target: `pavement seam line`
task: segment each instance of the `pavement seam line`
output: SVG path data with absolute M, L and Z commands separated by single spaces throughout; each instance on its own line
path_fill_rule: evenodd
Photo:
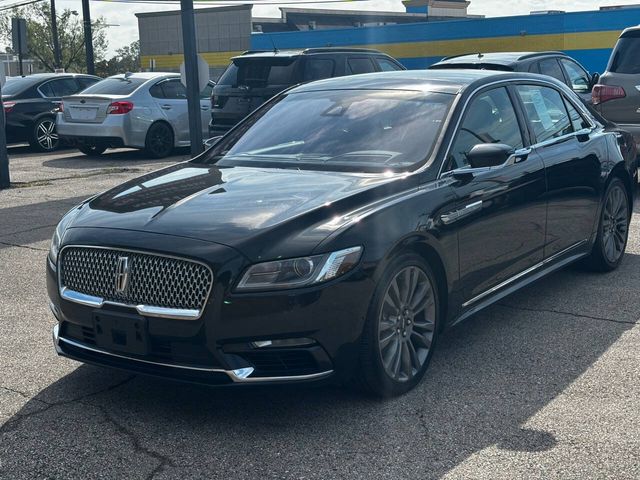
M 57 226 L 57 224 L 53 224 L 49 225 L 42 225 L 34 227 L 29 228 L 24 230 L 20 230 L 3 234 L 0 234 L 0 237 L 4 237 L 21 234 L 26 233 L 45 228 L 52 228 Z M 73 207 L 68 207 L 71 208 Z
M 501 307 L 508 308 L 516 310 L 520 310 L 534 312 L 541 312 L 560 314 L 578 318 L 590 319 L 592 320 L 609 322 L 623 324 L 637 325 L 639 321 L 629 321 L 612 319 L 604 317 L 599 317 L 563 311 L 558 310 L 537 308 L 533 308 L 518 306 L 502 303 L 497 303 L 496 305 Z
M 36 247 L 32 247 L 25 245 L 9 243 L 9 242 L 0 241 L 0 245 L 4 245 L 6 246 L 13 247 L 22 248 L 35 251 L 44 252 L 49 252 L 47 251 L 49 250 Z

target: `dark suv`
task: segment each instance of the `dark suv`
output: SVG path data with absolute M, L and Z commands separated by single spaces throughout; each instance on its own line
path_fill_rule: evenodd
M 377 50 L 350 48 L 310 48 L 302 50 L 262 51 L 248 51 L 239 56 L 232 58 L 232 62 L 221 76 L 212 92 L 211 103 L 211 120 L 209 127 L 211 136 L 222 135 L 267 100 L 288 87 L 301 83 L 333 77 L 382 71 L 406 70 L 404 66 L 391 57 Z
M 636 143 L 640 148 L 640 26 L 624 30 L 613 50 L 606 70 L 593 90 L 593 100 L 594 108 L 604 117 L 610 121 L 617 123 L 620 127 L 630 132 L 634 135 Z
M 592 87 L 597 83 L 599 78 L 598 74 L 589 74 L 583 66 L 567 55 L 561 52 L 551 51 L 547 52 L 510 52 L 465 54 L 457 56 L 447 57 L 428 68 L 431 69 L 445 69 L 458 68 L 496 70 L 537 73 L 553 77 L 566 84 L 584 100 L 590 103 Z
M 2 99 L 6 116 L 6 127 L 7 143 L 14 143 L 28 141 L 33 149 L 43 152 L 53 151 L 57 148 L 59 143 L 55 121 L 55 111 L 58 107 L 62 97 L 75 94 L 100 80 L 100 77 L 77 74 L 64 74 L 44 73 L 10 79 L 2 89 Z

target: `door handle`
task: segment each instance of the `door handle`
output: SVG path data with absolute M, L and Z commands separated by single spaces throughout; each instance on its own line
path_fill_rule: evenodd
M 533 148 L 522 148 L 515 151 L 507 161 L 506 164 L 509 165 L 520 163 L 526 160 L 531 153 Z
M 172 107 L 169 105 L 168 105 L 164 104 L 166 105 L 161 105 L 161 108 L 165 110 L 170 110 Z
M 204 111 L 210 110 L 209 109 L 209 107 L 205 106 L 201 106 L 200 109 Z

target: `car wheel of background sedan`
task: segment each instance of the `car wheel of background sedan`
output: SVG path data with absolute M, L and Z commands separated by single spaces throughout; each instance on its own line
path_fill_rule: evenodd
M 55 125 L 55 119 L 49 117 L 45 117 L 38 120 L 34 125 L 32 133 L 29 142 L 32 148 L 41 152 L 49 152 L 57 149 L 59 144 L 59 140 Z
M 100 156 L 108 147 L 104 145 L 93 145 L 83 144 L 78 146 L 78 150 L 84 154 L 88 156 Z
M 363 334 L 359 378 L 361 384 L 369 391 L 384 397 L 399 395 L 412 389 L 422 378 L 428 366 L 436 341 L 438 330 L 439 301 L 438 288 L 433 272 L 423 258 L 415 254 L 406 254 L 397 258 L 387 269 L 377 287 L 371 303 Z
M 174 143 L 173 132 L 170 126 L 163 122 L 159 122 L 154 124 L 150 127 L 145 140 L 145 152 L 153 158 L 163 158 L 170 155 L 174 147 Z
M 614 178 L 610 183 L 605 193 L 603 206 L 600 219 L 597 237 L 591 254 L 587 259 L 586 263 L 591 269 L 604 272 L 614 270 L 622 260 L 626 246 L 629 228 L 629 202 L 625 184 L 618 178 Z

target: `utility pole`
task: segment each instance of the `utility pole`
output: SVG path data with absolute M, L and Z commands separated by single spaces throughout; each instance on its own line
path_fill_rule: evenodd
M 6 141 L 5 118 L 4 109 L 2 101 L 1 92 L 2 87 L 0 83 L 0 189 L 9 188 L 10 184 L 9 164 Z
M 61 68 L 61 55 L 59 41 L 57 25 L 57 20 L 56 11 L 55 0 L 51 0 L 50 4 L 51 6 L 51 18 L 52 32 L 52 36 L 54 51 L 54 68 L 57 69 Z
M 89 5 L 89 0 L 82 0 L 83 19 L 84 31 L 85 47 L 86 55 L 87 73 L 91 75 L 95 75 L 94 56 L 92 38 L 92 32 L 90 12 Z
M 192 156 L 196 156 L 203 151 L 202 134 L 202 120 L 200 110 L 200 95 L 196 39 L 193 0 L 181 0 L 181 13 L 183 44 L 183 50 L 185 66 L 186 87 L 191 149 Z

